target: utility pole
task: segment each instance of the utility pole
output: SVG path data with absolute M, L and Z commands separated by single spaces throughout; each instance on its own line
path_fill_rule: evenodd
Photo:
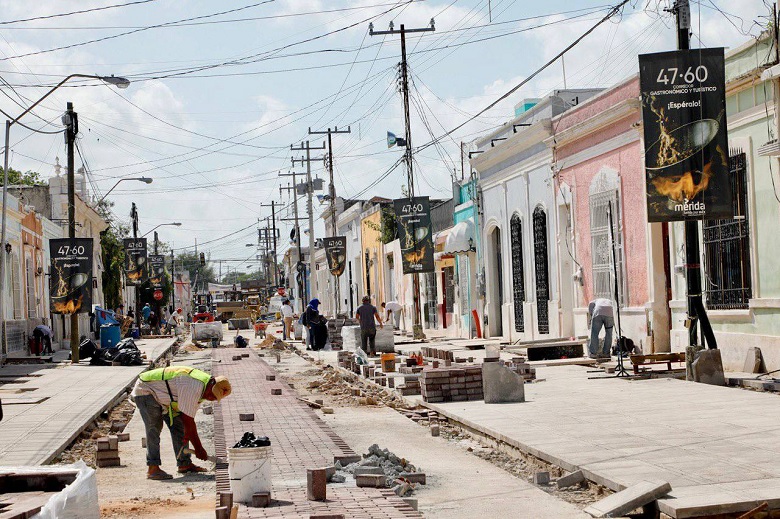
M 298 197 L 297 192 L 296 173 L 294 172 L 286 174 L 279 174 L 280 177 L 292 177 L 293 181 L 292 187 L 284 187 L 280 186 L 280 196 L 283 191 L 288 191 L 292 190 L 293 194 L 294 222 L 295 238 L 298 254 L 298 262 L 296 266 L 298 286 L 297 297 L 301 304 L 300 311 L 306 309 L 303 305 L 304 291 L 304 284 L 302 274 L 303 257 L 301 247 L 299 219 L 297 199 Z M 289 219 L 280 219 L 284 221 Z
M 313 131 L 309 128 L 308 133 L 311 135 L 322 135 L 327 134 L 328 138 L 328 159 L 329 181 L 330 211 L 331 210 L 331 237 L 337 236 L 336 215 L 336 194 L 334 178 L 333 156 L 334 154 L 332 143 L 332 134 L 350 134 L 352 129 L 348 126 L 347 130 L 339 130 L 336 126 L 332 131 L 330 127 L 325 131 Z M 334 282 L 335 316 L 338 316 L 340 312 L 340 285 L 338 277 L 334 275 Z
M 171 316 L 175 311 L 176 310 L 175 299 L 176 282 L 175 273 L 175 262 L 174 255 L 173 244 L 171 244 L 171 278 L 172 282 L 171 305 L 174 312 L 170 312 Z
M 261 204 L 261 207 L 266 207 L 270 206 L 272 210 L 271 218 L 272 226 L 272 238 L 273 270 L 273 274 L 272 283 L 275 287 L 279 283 L 278 279 L 277 264 L 278 260 L 277 255 L 277 234 L 275 206 L 275 201 L 272 200 L 271 204 Z M 297 230 L 296 235 L 297 237 Z
M 685 220 L 684 224 L 685 244 L 685 262 L 687 289 L 687 308 L 689 328 L 689 346 L 694 347 L 698 345 L 698 338 L 697 327 L 700 322 L 702 329 L 702 334 L 709 348 L 716 349 L 717 343 L 706 313 L 702 298 L 702 287 L 699 240 L 699 225 L 698 220 Z M 689 0 L 676 0 L 673 10 L 676 17 L 678 50 L 690 50 L 690 9 Z
M 400 66 L 404 111 L 406 147 L 405 156 L 407 171 L 408 197 L 411 202 L 415 196 L 413 169 L 413 158 L 411 134 L 409 93 L 408 82 L 408 64 L 407 60 L 405 34 L 410 33 L 431 32 L 435 31 L 434 19 L 430 19 L 430 27 L 411 29 L 406 29 L 404 24 L 400 24 L 400 31 L 395 31 L 391 20 L 389 31 L 373 31 L 373 23 L 369 24 L 369 32 L 371 36 L 400 34 L 401 48 L 401 61 Z M 422 321 L 420 299 L 419 273 L 413 273 L 413 297 L 414 301 L 413 330 L 414 338 L 425 338 L 422 329 Z
M 66 117 L 66 126 L 65 133 L 67 153 L 67 173 L 68 195 L 68 235 L 70 239 L 76 239 L 75 194 L 74 148 L 75 139 L 78 132 L 78 122 L 77 113 L 73 111 L 73 106 L 72 102 L 67 102 Z M 71 362 L 75 364 L 79 362 L 79 345 L 80 341 L 79 324 L 79 314 L 75 312 L 70 314 L 70 332 Z
M 309 226 L 309 241 L 308 286 L 311 286 L 311 278 L 314 268 L 314 226 L 313 203 L 313 186 L 311 174 L 311 150 L 322 150 L 326 149 L 324 142 L 321 147 L 312 148 L 308 140 L 297 148 L 291 145 L 291 151 L 306 151 L 306 157 L 299 159 L 292 158 L 292 165 L 295 166 L 295 162 L 306 163 L 307 207 Z M 310 288 L 307 292 L 306 299 L 311 299 Z M 321 160 L 321 157 L 313 160 Z
M 134 284 L 135 302 L 135 317 L 137 324 L 140 337 L 141 326 L 140 297 L 140 293 L 139 284 Z M 131 212 L 130 214 L 132 223 L 133 237 L 135 241 L 138 237 L 138 213 L 136 204 L 133 202 L 131 205 Z

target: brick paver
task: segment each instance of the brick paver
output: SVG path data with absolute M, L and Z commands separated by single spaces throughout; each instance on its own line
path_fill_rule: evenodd
M 0 425 L 0 465 L 11 466 L 46 464 L 62 451 L 104 410 L 108 408 L 125 393 L 126 389 L 134 383 L 137 376 L 147 369 L 149 365 L 135 366 L 90 366 L 85 362 L 77 365 L 63 364 L 53 366 L 27 365 L 9 366 L 0 371 L 1 375 L 17 375 L 18 379 L 11 376 L 1 385 L 5 416 Z M 175 339 L 150 339 L 137 341 L 138 348 L 147 354 L 148 359 L 154 361 L 166 354 L 173 344 Z
M 266 375 L 275 374 L 274 370 L 255 353 L 239 361 L 232 361 L 233 356 L 248 350 L 230 348 L 214 350 L 213 374 L 228 376 L 234 389 L 232 395 L 215 406 L 215 448 L 217 456 L 226 457 L 226 447 L 234 445 L 247 430 L 271 439 L 272 459 L 272 505 L 267 508 L 253 508 L 241 504 L 239 518 L 278 518 L 307 517 L 312 514 L 343 514 L 349 518 L 394 518 L 423 517 L 388 489 L 373 489 L 331 484 L 327 486 L 327 502 L 308 501 L 306 493 L 306 469 L 332 465 L 334 456 L 355 454 L 340 437 L 307 406 L 296 398 L 296 393 L 277 376 L 275 381 L 266 381 Z M 226 465 L 217 465 L 217 491 L 228 491 L 230 487 Z M 255 413 L 255 422 L 239 422 L 239 413 Z M 271 395 L 271 388 L 281 388 L 281 396 Z

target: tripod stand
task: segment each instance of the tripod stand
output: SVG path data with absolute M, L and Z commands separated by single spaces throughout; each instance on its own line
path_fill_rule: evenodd
M 622 334 L 621 322 L 618 274 L 617 259 L 614 231 L 613 210 L 612 201 L 610 201 L 608 207 L 608 218 L 610 233 L 610 243 L 612 255 L 612 262 L 614 282 L 614 289 L 617 329 L 618 359 L 615 371 L 615 377 L 628 377 L 629 373 L 625 370 L 623 356 L 624 354 L 623 347 L 626 341 Z

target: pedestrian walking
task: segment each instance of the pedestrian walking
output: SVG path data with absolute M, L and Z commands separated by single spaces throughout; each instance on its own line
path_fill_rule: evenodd
M 202 400 L 218 401 L 231 394 L 231 385 L 227 378 L 221 376 L 213 377 L 208 373 L 194 368 L 183 366 L 172 366 L 147 371 L 139 375 L 131 395 L 133 401 L 137 406 L 145 427 L 147 446 L 147 478 L 154 480 L 168 480 L 174 477 L 161 469 L 160 444 L 160 435 L 164 421 L 170 431 L 179 474 L 207 472 L 205 468 L 192 464 L 191 454 L 183 452 L 191 442 L 197 459 L 207 460 L 208 456 L 199 437 L 194 417 Z
M 369 296 L 362 297 L 362 305 L 357 309 L 355 318 L 359 321 L 361 330 L 361 348 L 370 356 L 376 356 L 376 347 L 375 343 L 376 333 L 376 327 L 375 320 L 379 322 L 380 328 L 383 327 L 382 319 L 378 312 L 376 307 L 372 305 Z
M 290 340 L 292 337 L 292 325 L 294 316 L 294 312 L 291 305 L 289 300 L 285 299 L 282 304 L 280 311 L 282 316 L 283 322 L 283 340 Z
M 611 358 L 610 352 L 612 345 L 612 337 L 614 325 L 614 317 L 613 304 L 610 299 L 602 298 L 597 298 L 589 303 L 588 312 L 591 323 L 591 335 L 589 345 L 589 357 L 594 359 L 599 358 Z M 599 352 L 599 335 L 602 327 L 606 328 L 603 349 Z
M 398 302 L 394 301 L 390 301 L 381 303 L 381 306 L 385 312 L 385 316 L 384 320 L 389 323 L 391 315 L 393 318 L 393 328 L 397 330 L 400 329 L 400 322 L 401 314 L 403 307 Z

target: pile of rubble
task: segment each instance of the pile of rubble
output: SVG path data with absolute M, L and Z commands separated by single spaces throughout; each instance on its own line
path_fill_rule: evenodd
M 409 496 L 415 489 L 417 485 L 426 483 L 425 475 L 405 459 L 399 457 L 387 449 L 380 448 L 376 443 L 368 448 L 368 453 L 363 455 L 363 459 L 357 462 L 342 466 L 338 461 L 335 466 L 337 473 L 331 477 L 331 482 L 344 482 L 344 474 L 353 476 L 358 487 L 392 488 L 397 495 L 401 497 Z
M 340 372 L 326 365 L 319 374 L 321 378 L 308 383 L 308 389 L 314 391 L 334 396 L 334 401 L 342 405 L 376 405 L 381 404 L 394 408 L 402 406 L 403 402 L 401 397 L 390 393 L 372 384 L 365 383 L 357 376 Z M 311 376 L 311 370 L 300 374 Z

